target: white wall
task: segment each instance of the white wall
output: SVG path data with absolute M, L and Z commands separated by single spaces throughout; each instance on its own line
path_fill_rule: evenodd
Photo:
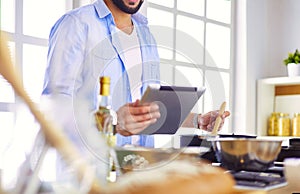
M 256 83 L 257 79 L 269 77 L 285 76 L 287 75 L 286 68 L 282 62 L 287 55 L 288 52 L 293 52 L 296 48 L 300 48 L 300 27 L 298 19 L 300 18 L 300 0 L 248 0 L 247 3 L 247 75 L 246 82 L 247 92 L 246 96 L 247 108 L 246 115 L 243 115 L 247 118 L 245 124 L 236 125 L 237 129 L 239 126 L 246 127 L 247 133 L 256 133 L 255 127 L 256 103 Z
M 300 27 L 299 23 L 300 13 L 300 0 L 268 0 L 268 25 L 269 29 L 268 36 L 269 36 L 267 46 L 267 59 L 268 59 L 266 67 L 274 70 L 269 74 L 265 71 L 263 76 L 286 76 L 287 74 L 285 66 L 283 64 L 283 59 L 287 57 L 287 52 L 293 52 L 296 48 L 300 49 Z

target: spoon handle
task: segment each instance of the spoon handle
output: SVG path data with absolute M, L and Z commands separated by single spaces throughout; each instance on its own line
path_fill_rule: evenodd
M 222 116 L 225 110 L 226 104 L 225 100 L 221 105 L 219 111 L 219 113 L 216 119 L 214 127 L 212 131 L 211 135 L 216 136 L 220 125 L 222 121 L 221 115 Z

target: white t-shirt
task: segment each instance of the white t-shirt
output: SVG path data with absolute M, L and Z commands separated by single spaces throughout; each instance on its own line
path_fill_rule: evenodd
M 136 30 L 134 27 L 133 30 L 131 34 L 127 34 L 119 29 L 118 36 L 122 50 L 119 50 L 119 53 L 124 56 L 124 64 L 129 77 L 132 99 L 133 103 L 136 99 L 140 99 L 141 95 L 141 88 L 142 84 L 141 80 L 142 76 L 142 60 L 141 55 L 140 46 Z
M 127 34 L 124 32 L 120 30 L 118 30 L 118 40 L 119 38 L 121 48 L 118 48 L 118 52 L 124 57 L 123 61 L 127 72 L 129 77 L 130 87 L 132 99 L 132 102 L 136 101 L 136 99 L 140 99 L 141 98 L 142 76 L 142 60 L 141 55 L 140 46 L 136 30 L 133 26 L 133 30 L 131 34 Z M 139 145 L 139 135 L 132 135 L 131 138 L 131 143 L 134 145 Z

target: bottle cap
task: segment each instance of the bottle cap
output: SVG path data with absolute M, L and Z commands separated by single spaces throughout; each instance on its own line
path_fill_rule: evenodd
M 103 84 L 110 84 L 110 77 L 106 76 L 102 76 L 104 77 L 100 77 L 100 83 Z
M 100 88 L 101 86 L 100 91 L 100 95 L 107 96 L 111 95 L 110 94 L 110 77 L 106 76 L 102 76 L 104 77 L 100 77 Z

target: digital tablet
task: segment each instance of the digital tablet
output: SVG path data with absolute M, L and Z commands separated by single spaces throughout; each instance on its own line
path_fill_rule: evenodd
M 149 85 L 141 99 L 141 103 L 148 103 L 155 102 L 159 105 L 161 116 L 157 121 L 157 122 L 151 125 L 141 132 L 140 134 L 175 134 L 178 129 L 191 111 L 199 99 L 205 91 L 205 87 L 198 88 L 196 87 L 189 87 L 169 86 L 153 85 Z

